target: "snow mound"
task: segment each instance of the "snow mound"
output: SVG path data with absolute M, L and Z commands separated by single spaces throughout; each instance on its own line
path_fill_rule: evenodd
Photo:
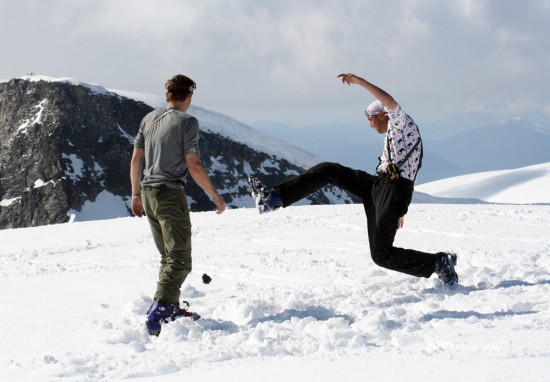
M 520 204 L 550 204 L 550 162 L 511 170 L 501 170 L 471 174 L 435 181 L 416 186 L 415 190 L 437 197 L 452 198 L 474 198 L 495 203 Z

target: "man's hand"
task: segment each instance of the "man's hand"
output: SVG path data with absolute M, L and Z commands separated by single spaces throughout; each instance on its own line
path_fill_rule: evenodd
M 213 201 L 216 206 L 218 210 L 216 213 L 219 214 L 223 213 L 226 208 L 226 204 L 223 198 L 218 194 L 213 198 Z
M 349 85 L 353 84 L 357 84 L 361 86 L 368 91 L 377 99 L 381 101 L 388 109 L 393 110 L 397 107 L 397 103 L 392 96 L 382 89 L 362 78 L 350 73 L 337 75 L 337 78 L 341 78 L 342 82 Z
M 337 78 L 341 78 L 342 82 L 342 83 L 350 85 L 353 84 L 357 84 L 359 83 L 361 79 L 355 75 L 350 73 L 346 74 L 341 74 L 337 76 Z
M 141 198 L 132 198 L 132 200 L 131 209 L 134 215 L 140 218 L 142 217 L 143 211 L 143 206 Z
M 210 195 L 214 203 L 218 209 L 217 214 L 221 214 L 226 208 L 225 202 L 211 182 L 197 154 L 195 153 L 191 153 L 186 155 L 186 160 L 189 172 L 189 173 L 197 185 L 203 189 L 208 195 Z
M 401 216 L 398 220 L 397 225 L 397 229 L 399 229 L 403 227 L 404 223 L 404 216 Z

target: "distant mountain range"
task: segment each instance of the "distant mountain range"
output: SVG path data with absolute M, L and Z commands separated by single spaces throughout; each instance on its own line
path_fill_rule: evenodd
M 427 177 L 423 178 L 424 182 L 454 176 L 489 171 L 515 169 L 542 163 L 550 162 L 550 123 L 541 125 L 527 118 L 516 118 L 495 123 L 458 134 L 452 137 L 438 140 L 426 140 L 426 144 L 429 149 L 426 158 Z M 436 158 L 430 158 L 430 152 L 446 159 L 452 166 L 445 169 L 434 170 L 433 174 L 429 174 L 431 162 L 435 162 Z
M 518 117 L 499 121 L 497 117 L 484 113 L 471 113 L 436 122 L 420 124 L 425 150 L 423 164 L 417 182 L 419 184 L 460 175 L 487 171 L 513 169 L 542 163 L 550 162 L 550 118 L 543 114 Z M 364 125 L 335 124 L 298 128 L 266 122 L 256 122 L 254 126 L 279 138 L 285 140 L 314 154 L 324 160 L 335 161 L 354 168 L 359 168 L 372 173 L 375 169 L 382 150 L 382 137 L 374 132 L 366 120 Z

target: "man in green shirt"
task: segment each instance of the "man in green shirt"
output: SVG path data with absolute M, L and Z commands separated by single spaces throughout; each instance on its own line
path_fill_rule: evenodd
M 196 85 L 194 81 L 183 75 L 177 75 L 165 82 L 167 107 L 154 110 L 144 117 L 135 140 L 130 173 L 132 188 L 132 212 L 140 218 L 145 210 L 155 243 L 161 255 L 161 262 L 157 287 L 153 303 L 149 310 L 146 324 L 150 335 L 159 335 L 162 321 L 170 316 L 178 309 L 181 286 L 192 268 L 191 247 L 191 225 L 189 209 L 184 188 L 187 173 L 211 197 L 218 210 L 218 215 L 226 209 L 225 202 L 211 182 L 200 160 L 198 144 L 199 134 L 198 120 L 187 113 Z M 143 165 L 143 178 L 140 182 Z

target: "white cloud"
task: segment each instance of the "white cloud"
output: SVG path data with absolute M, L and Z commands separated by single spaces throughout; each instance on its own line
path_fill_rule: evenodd
M 343 87 L 335 77 L 342 72 L 356 72 L 387 90 L 406 106 L 406 110 L 422 119 L 435 118 L 434 111 L 449 113 L 468 109 L 472 103 L 498 109 L 521 95 L 532 108 L 542 109 L 548 102 L 550 54 L 548 21 L 550 9 L 548 0 L 534 0 L 522 3 L 520 10 L 513 0 L 389 0 L 384 2 L 369 0 L 325 1 L 189 0 L 132 1 L 128 0 L 82 0 L 18 1 L 0 0 L 0 22 L 6 32 L 0 36 L 4 57 L 0 64 L 0 78 L 17 77 L 31 72 L 59 77 L 66 76 L 114 88 L 161 94 L 165 80 L 175 73 L 187 73 L 199 83 L 195 103 L 233 116 L 246 122 L 263 119 L 299 124 L 361 119 L 361 109 L 372 99 L 360 89 Z

